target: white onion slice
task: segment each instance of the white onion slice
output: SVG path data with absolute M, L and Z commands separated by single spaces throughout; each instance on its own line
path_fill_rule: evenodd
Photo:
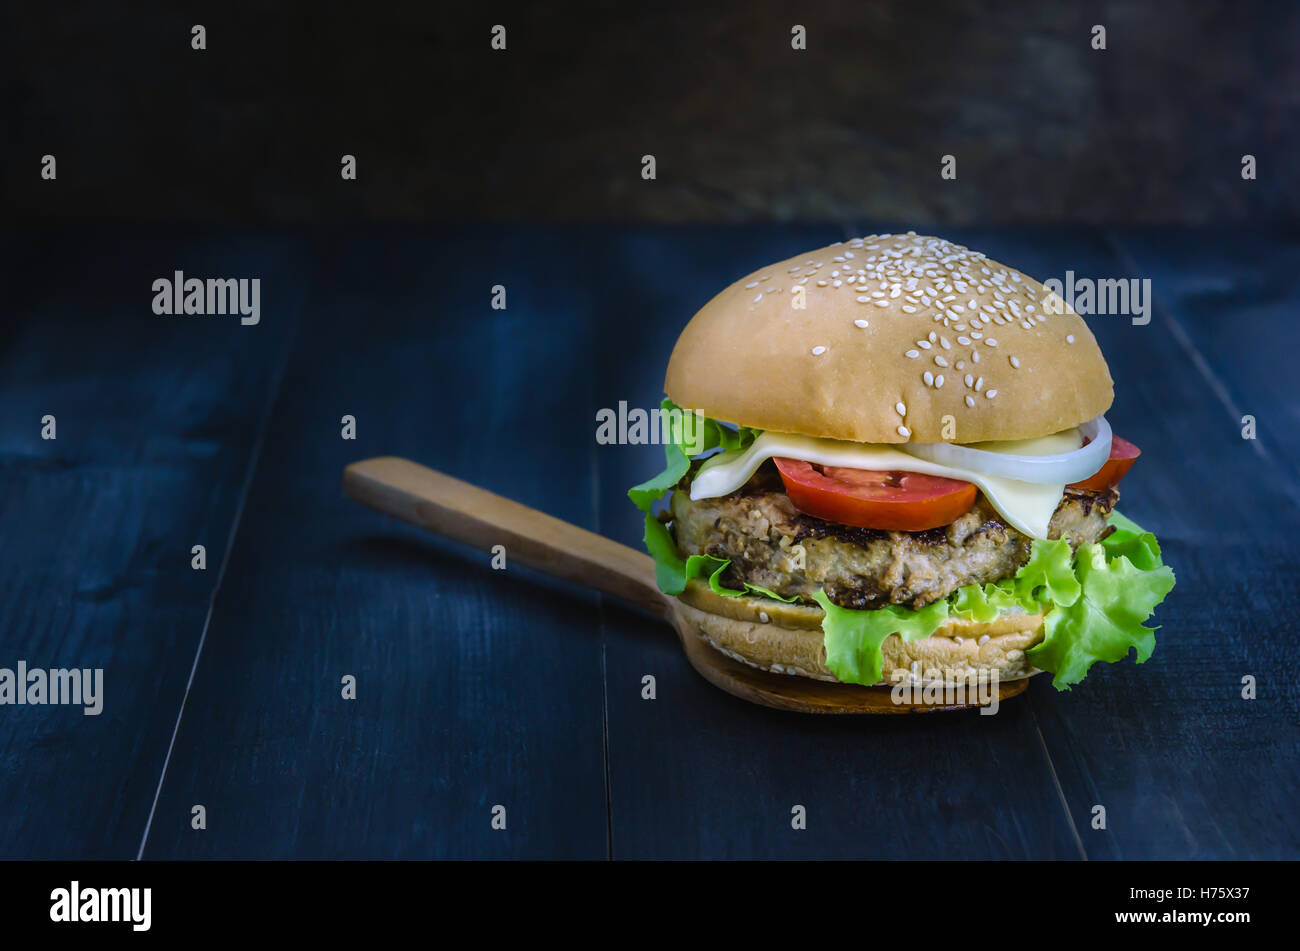
M 1049 455 L 1020 455 L 976 449 L 971 447 L 944 443 L 898 444 L 894 447 L 919 458 L 942 465 L 966 469 L 989 475 L 1038 484 L 1067 484 L 1085 480 L 1100 470 L 1110 456 L 1112 432 L 1104 416 L 1100 416 L 1080 426 L 1079 431 L 1089 442 L 1080 448 L 1069 452 Z

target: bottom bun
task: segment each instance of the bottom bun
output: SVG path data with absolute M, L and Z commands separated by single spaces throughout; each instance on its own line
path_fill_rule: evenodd
M 762 670 L 832 682 L 840 682 L 827 667 L 821 622 L 824 612 L 818 607 L 749 597 L 727 598 L 717 595 L 701 582 L 692 581 L 678 599 L 681 616 L 703 641 L 729 657 Z M 882 643 L 882 683 L 887 685 L 916 675 L 914 682 L 957 682 L 996 675 L 1000 681 L 1024 679 L 1040 671 L 1029 663 L 1026 651 L 1043 640 L 1043 615 L 1005 614 L 988 623 L 949 618 L 927 638 L 907 642 L 894 633 Z

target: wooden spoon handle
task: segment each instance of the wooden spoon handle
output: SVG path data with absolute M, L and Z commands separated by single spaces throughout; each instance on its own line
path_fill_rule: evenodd
M 380 457 L 355 462 L 344 469 L 343 486 L 346 495 L 372 508 L 418 526 L 486 551 L 499 544 L 505 547 L 507 558 L 541 571 L 625 599 L 662 616 L 667 610 L 667 599 L 656 587 L 653 560 L 641 552 L 401 457 Z

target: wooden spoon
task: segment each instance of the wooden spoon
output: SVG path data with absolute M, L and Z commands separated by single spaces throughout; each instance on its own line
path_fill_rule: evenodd
M 814 713 L 900 713 L 964 709 L 977 704 L 894 703 L 889 687 L 863 687 L 766 672 L 729 658 L 706 643 L 682 609 L 682 602 L 658 590 L 652 559 L 639 551 L 408 460 L 395 457 L 381 457 L 355 462 L 344 469 L 343 485 L 346 495 L 378 511 L 485 551 L 498 544 L 505 546 L 510 558 L 545 573 L 627 600 L 673 623 L 691 666 L 711 683 L 742 699 L 778 709 Z M 695 607 L 706 608 L 718 596 L 696 581 L 687 598 Z M 999 683 L 999 701 L 1023 693 L 1028 680 Z

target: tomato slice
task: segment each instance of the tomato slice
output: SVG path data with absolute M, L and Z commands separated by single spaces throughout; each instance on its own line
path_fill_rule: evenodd
M 1110 456 L 1099 471 L 1084 481 L 1071 484 L 1071 487 L 1100 491 L 1116 485 L 1122 480 L 1140 454 L 1140 449 L 1133 444 L 1117 436 L 1112 436 Z
M 970 509 L 975 502 L 977 487 L 967 482 L 909 472 L 865 470 L 818 465 L 790 458 L 774 458 L 791 502 L 801 513 L 849 526 L 887 530 L 920 531 L 950 524 Z

